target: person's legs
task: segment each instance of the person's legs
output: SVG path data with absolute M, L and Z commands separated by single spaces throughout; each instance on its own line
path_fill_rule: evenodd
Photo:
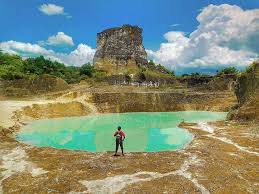
M 115 155 L 117 155 L 117 153 L 119 145 L 119 141 L 120 140 L 116 139 L 116 148 Z
M 123 157 L 124 156 L 123 147 L 123 141 L 121 141 L 120 144 L 121 149 L 122 153 Z

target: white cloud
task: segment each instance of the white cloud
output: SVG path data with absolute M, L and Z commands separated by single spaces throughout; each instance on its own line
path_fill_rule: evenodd
M 62 57 L 64 62 L 67 64 L 73 64 L 77 66 L 80 66 L 88 62 L 92 63 L 95 52 L 95 49 L 93 49 L 89 46 L 84 44 L 79 44 L 77 48 L 73 51 L 67 55 L 65 55 Z
M 45 14 L 50 15 L 60 15 L 64 14 L 64 7 L 53 4 L 42 4 L 39 8 L 39 10 Z
M 0 42 L 0 49 L 6 52 L 16 54 L 22 53 L 27 54 L 31 54 L 48 55 L 54 53 L 52 50 L 48 50 L 36 44 L 32 44 L 28 43 L 19 42 L 11 40 L 12 41 Z
M 163 43 L 160 45 L 160 49 L 158 51 L 154 52 L 150 50 L 147 50 L 147 52 L 150 57 L 155 59 L 155 61 L 165 65 L 168 64 L 173 64 L 177 63 L 178 59 L 180 58 L 185 47 L 188 45 L 189 39 L 185 37 L 183 32 L 179 32 L 173 31 L 165 34 L 164 36 L 167 41 L 167 43 Z
M 73 46 L 74 44 L 72 37 L 71 37 L 67 35 L 63 32 L 58 32 L 57 35 L 50 36 L 47 41 L 46 44 L 50 45 L 59 46 L 65 46 L 63 45 Z
M 201 10 L 201 12 L 197 17 L 199 24 L 196 30 L 192 32 L 189 36 L 184 35 L 184 33 L 172 31 L 165 34 L 164 36 L 167 42 L 161 44 L 159 50 L 153 51 L 148 50 L 149 57 L 154 59 L 157 63 L 161 63 L 171 69 L 195 68 L 199 68 L 216 69 L 216 68 L 229 65 L 239 67 L 244 67 L 250 63 L 258 57 L 259 49 L 259 9 L 243 10 L 239 7 L 226 4 L 223 4 L 218 6 L 214 5 L 210 5 Z
M 176 27 L 181 25 L 177 23 L 175 24 L 170 25 L 170 27 Z
M 40 11 L 45 14 L 50 16 L 53 15 L 64 15 L 68 18 L 72 18 L 72 16 L 65 12 L 64 11 L 64 7 L 58 5 L 52 4 L 42 4 L 39 8 Z
M 64 53 L 57 53 L 52 50 L 43 48 L 37 44 L 35 44 L 19 42 L 11 40 L 12 41 L 0 42 L 0 50 L 2 50 L 5 52 L 11 53 L 13 54 L 17 54 L 23 57 L 33 57 L 42 55 L 46 58 L 48 58 L 54 61 L 62 62 L 63 63 L 67 65 L 81 66 L 82 65 L 89 62 L 92 62 L 95 51 L 95 49 L 93 49 L 89 46 L 84 44 L 79 44 L 77 48 L 73 51 L 68 54 Z

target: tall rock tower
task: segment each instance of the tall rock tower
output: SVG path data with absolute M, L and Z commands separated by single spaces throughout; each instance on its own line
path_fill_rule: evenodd
M 124 25 L 121 27 L 117 27 L 105 30 L 97 34 L 97 50 L 94 57 L 94 65 L 96 69 L 103 70 L 107 72 L 110 75 L 122 74 L 127 72 L 133 74 L 139 71 L 140 66 L 147 66 L 148 61 L 147 60 L 147 54 L 143 45 L 142 40 L 142 29 L 137 26 Z

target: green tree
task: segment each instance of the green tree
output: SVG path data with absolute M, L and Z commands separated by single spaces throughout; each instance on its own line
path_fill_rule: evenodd
M 4 53 L 0 51 L 0 79 L 8 80 L 23 79 L 33 79 L 38 76 L 45 74 L 47 74 L 62 78 L 69 83 L 78 83 L 84 77 L 94 77 L 100 80 L 106 76 L 105 72 L 95 70 L 93 66 L 89 63 L 85 64 L 81 67 L 70 66 L 66 66 L 62 63 L 45 58 L 41 56 L 34 58 L 30 58 L 23 60 L 20 56 Z
M 148 65 L 151 69 L 153 66 L 153 69 L 156 65 L 153 60 L 150 60 L 148 63 Z
M 175 77 L 175 71 L 174 70 L 170 71 L 169 75 L 170 74 Z
M 2 53 L 4 52 L 0 51 L 0 78 L 5 80 L 9 80 L 20 79 L 24 77 L 22 70 L 23 65 L 23 61 L 21 57 L 17 55 L 13 55 L 6 53 Z
M 82 65 L 80 69 L 80 75 L 85 75 L 89 77 L 92 77 L 94 72 L 94 67 L 89 63 Z
M 218 76 L 229 74 L 237 74 L 239 71 L 234 67 L 227 67 L 222 69 L 217 73 L 217 77 Z

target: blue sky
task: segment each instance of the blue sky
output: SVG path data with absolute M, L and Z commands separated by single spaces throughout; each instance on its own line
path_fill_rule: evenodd
M 70 0 L 63 1 L 59 0 L 0 0 L 0 17 L 1 21 L 0 40 L 0 49 L 19 54 L 27 56 L 41 54 L 49 56 L 55 60 L 59 60 L 67 64 L 72 64 L 75 60 L 75 66 L 92 59 L 96 45 L 96 33 L 108 28 L 125 24 L 137 25 L 143 28 L 144 47 L 148 50 L 149 57 L 171 69 L 214 69 L 211 64 L 206 65 L 203 63 L 211 63 L 211 60 L 206 58 L 206 52 L 213 49 L 215 45 L 220 46 L 215 52 L 223 48 L 223 52 L 227 52 L 233 57 L 236 55 L 231 52 L 225 51 L 227 47 L 231 51 L 245 51 L 242 64 L 237 64 L 238 67 L 242 67 L 259 55 L 255 55 L 258 50 L 249 46 L 245 41 L 250 41 L 259 38 L 258 33 L 258 24 L 259 18 L 258 14 L 259 0 L 230 0 L 226 1 L 218 0 L 211 1 L 207 0 L 134 0 Z M 202 46 L 196 54 L 200 57 L 192 56 L 175 56 L 179 49 L 172 44 L 182 45 L 186 45 L 185 53 L 192 52 L 190 42 L 194 43 L 195 35 L 195 31 L 199 30 L 205 32 L 201 23 L 209 24 L 209 22 L 215 22 L 222 14 L 222 19 L 229 17 L 238 24 L 238 17 L 248 17 L 244 23 L 250 22 L 254 30 L 243 36 L 244 42 L 238 42 L 240 34 L 235 30 L 227 35 L 228 40 L 220 41 L 211 46 L 207 46 L 208 51 L 199 41 L 195 46 Z M 202 16 L 200 21 L 197 21 L 197 16 L 203 12 L 208 11 L 212 17 L 215 17 L 213 21 Z M 230 60 L 225 63 L 218 66 L 235 65 L 235 60 Z M 205 29 L 206 33 L 216 32 L 220 35 L 221 31 L 210 29 Z M 86 61 L 74 59 L 78 56 L 82 57 L 87 57 Z M 42 7 L 45 3 L 46 10 L 51 12 L 44 12 Z M 55 5 L 54 9 L 50 10 L 49 4 Z M 219 15 L 213 16 L 215 8 Z M 230 37 L 229 34 L 237 33 L 236 36 Z M 169 50 L 164 50 L 163 46 L 170 47 Z M 249 10 L 255 11 L 252 14 L 247 14 Z M 227 19 L 223 25 L 229 26 Z M 58 42 L 57 38 L 61 38 L 64 41 Z M 234 49 L 229 45 L 236 45 Z M 24 47 L 31 46 L 30 50 Z M 59 37 L 57 32 L 62 32 Z M 234 12 L 231 16 L 227 14 Z M 62 10 L 54 10 L 57 9 L 62 8 Z M 194 38 L 190 37 L 192 33 Z M 196 60 L 200 58 L 203 61 Z M 210 7 L 212 3 L 214 7 Z M 219 59 L 217 63 L 221 63 Z

